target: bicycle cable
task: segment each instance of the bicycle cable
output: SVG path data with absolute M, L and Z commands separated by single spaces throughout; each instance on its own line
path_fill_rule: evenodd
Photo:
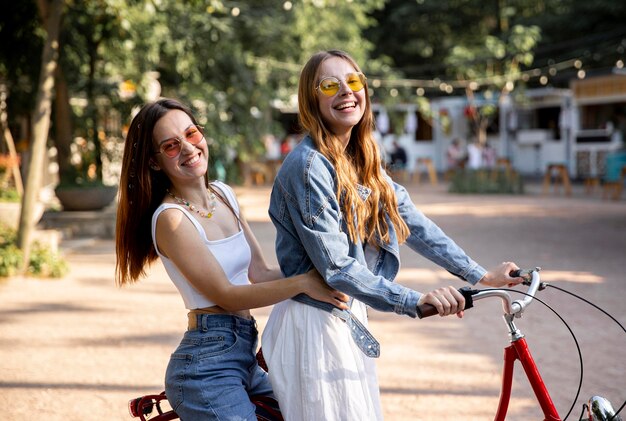
M 580 296 L 576 294 L 559 287 L 546 283 L 545 286 L 553 288 L 559 291 L 567 294 L 582 301 L 598 310 L 615 322 L 626 334 L 626 330 L 624 327 L 619 321 L 606 311 L 597 305 Z M 621 411 L 626 405 L 626 399 L 615 413 L 609 420 L 610 421 L 615 419 Z
M 542 304 L 558 317 L 568 330 L 573 339 L 578 353 L 580 369 L 580 374 L 578 386 L 576 394 L 574 399 L 563 421 L 567 420 L 567 419 L 574 408 L 579 397 L 582 387 L 584 369 L 583 366 L 583 359 L 581 350 L 577 339 L 573 331 L 568 324 L 560 315 L 560 314 L 544 301 L 530 294 L 520 291 L 512 289 L 504 288 L 489 288 L 480 291 L 492 290 L 497 291 L 495 290 L 501 291 L 512 292 L 531 297 L 535 300 Z

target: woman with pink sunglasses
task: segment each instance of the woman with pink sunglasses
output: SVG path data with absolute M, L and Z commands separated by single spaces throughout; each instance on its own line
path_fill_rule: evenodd
M 170 359 L 165 376 L 165 391 L 172 407 L 183 420 L 238 420 L 257 421 L 256 409 L 251 400 L 252 396 L 274 397 L 266 374 L 258 365 L 255 357 L 258 333 L 250 309 L 271 305 L 299 294 L 305 294 L 337 308 L 346 308 L 347 297 L 327 286 L 314 270 L 289 278 L 284 278 L 277 267 L 268 265 L 257 241 L 241 212 L 233 190 L 221 181 L 208 182 L 209 149 L 202 130 L 189 109 L 179 102 L 171 99 L 163 99 L 145 105 L 132 121 L 127 135 L 123 158 L 116 230 L 116 282 L 121 285 L 138 281 L 144 274 L 145 267 L 159 258 L 180 294 L 188 311 L 188 329 Z

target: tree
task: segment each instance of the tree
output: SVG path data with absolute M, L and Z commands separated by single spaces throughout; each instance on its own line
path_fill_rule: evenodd
M 452 48 L 446 62 L 451 71 L 456 71 L 456 79 L 464 87 L 468 103 L 465 114 L 469 118 L 479 144 L 485 144 L 487 140 L 486 132 L 488 126 L 496 113 L 496 108 L 491 101 L 481 104 L 477 101 L 475 92 L 482 88 L 486 97 L 494 97 L 496 101 L 501 101 L 514 89 L 515 85 L 521 78 L 521 66 L 531 66 L 533 59 L 533 51 L 540 37 L 540 30 L 537 26 L 526 27 L 519 25 L 515 25 L 510 30 L 502 31 L 495 35 L 484 35 L 482 43 L 459 45 Z M 498 25 L 500 29 L 504 25 Z
M 103 96 L 114 97 L 115 90 L 102 69 L 104 63 L 103 54 L 103 46 L 112 39 L 121 36 L 119 9 L 107 0 L 88 1 L 80 0 L 66 0 L 67 6 L 61 29 L 60 52 L 60 63 L 57 74 L 57 96 L 55 105 L 56 115 L 56 144 L 58 151 L 60 183 L 67 186 L 79 184 L 103 184 L 102 166 L 102 144 L 97 99 Z M 94 151 L 82 157 L 85 162 L 75 166 L 70 161 L 70 146 L 78 135 L 83 137 L 88 145 L 85 149 Z M 86 98 L 86 106 L 72 109 L 69 100 L 71 96 Z M 74 120 L 76 115 L 80 117 L 75 125 Z
M 33 110 L 36 95 L 34 91 L 40 72 L 40 59 L 43 46 L 42 24 L 37 12 L 37 7 L 34 1 L 21 1 L 19 2 L 7 2 L 3 6 L 0 18 L 0 81 L 4 86 L 7 97 L 7 106 L 6 110 L 8 129 L 16 127 L 15 123 L 20 120 L 30 122 L 30 116 Z M 18 133 L 12 133 L 16 141 L 21 140 Z M 19 44 L 19 49 L 14 48 Z
M 61 179 L 72 179 L 69 146 L 78 135 L 87 138 L 94 148 L 100 148 L 101 119 L 93 106 L 97 99 L 105 100 L 108 107 L 117 109 L 126 120 L 134 107 L 150 99 L 156 71 L 162 95 L 176 97 L 194 106 L 211 142 L 211 159 L 228 162 L 234 153 L 242 159 L 254 159 L 263 153 L 262 138 L 265 133 L 280 131 L 274 120 L 276 101 L 288 103 L 296 93 L 299 72 L 305 60 L 316 50 L 334 48 L 346 49 L 369 71 L 374 68 L 378 74 L 389 70 L 384 62 L 367 60 L 372 47 L 362 36 L 362 29 L 376 22 L 368 14 L 384 5 L 384 0 L 366 0 L 355 2 L 321 1 L 248 0 L 235 3 L 209 0 L 174 1 L 124 0 L 65 0 L 66 10 L 62 21 L 56 89 L 54 136 L 50 136 L 57 146 Z M 0 51 L 16 63 L 10 68 L 23 73 L 35 67 L 25 64 L 33 61 L 32 54 L 12 51 L 3 42 Z M 29 13 L 10 9 L 10 18 L 0 20 L 0 32 L 14 21 L 19 21 L 23 32 Z M 15 72 L 8 75 L 8 84 L 15 93 L 24 79 Z M 86 99 L 89 107 L 69 106 L 69 99 Z M 120 85 L 131 87 L 131 95 L 119 96 Z M 35 20 L 33 32 L 28 40 L 39 40 L 35 32 L 42 28 Z M 15 108 L 18 97 L 14 94 L 9 97 L 9 107 Z M 24 8 L 32 2 L 14 2 Z M 100 165 L 96 164 L 96 178 L 100 178 Z M 23 99 L 32 101 L 33 95 L 24 95 Z M 122 138 L 122 129 L 114 136 Z M 20 63 L 10 57 L 20 57 Z
M 534 51 L 540 39 L 541 30 L 538 26 L 518 23 L 516 17 L 536 13 L 536 2 L 525 0 L 500 0 L 486 4 L 473 0 L 451 0 L 446 2 L 427 0 L 415 2 L 404 2 L 400 0 L 391 0 L 382 11 L 374 14 L 380 24 L 367 32 L 377 45 L 376 53 L 381 54 L 388 51 L 398 69 L 410 78 L 433 81 L 426 85 L 434 90 L 429 92 L 429 97 L 455 93 L 467 95 L 469 105 L 465 114 L 479 141 L 484 143 L 486 139 L 486 129 L 497 112 L 492 99 L 496 100 L 509 92 L 521 78 L 523 68 L 532 64 Z M 406 97 L 415 97 L 415 91 L 405 91 Z M 388 34 L 398 34 L 400 39 Z
M 352 52 L 361 62 L 365 61 L 369 47 L 360 35 L 362 27 L 372 23 L 366 13 L 383 4 L 382 0 L 370 0 L 362 2 L 286 2 L 279 0 L 241 1 L 235 5 L 216 1 L 185 1 L 163 0 L 158 2 L 137 1 L 120 10 L 121 24 L 127 31 L 127 37 L 112 38 L 104 47 L 108 69 L 116 69 L 119 82 L 127 80 L 137 87 L 137 102 L 143 102 L 147 88 L 147 74 L 156 70 L 163 95 L 177 97 L 195 106 L 210 143 L 212 160 L 228 164 L 233 153 L 242 161 L 258 158 L 263 152 L 262 138 L 265 133 L 279 131 L 273 121 L 272 106 L 276 101 L 289 102 L 297 90 L 299 71 L 309 55 L 321 48 L 344 48 Z M 234 174 L 236 169 L 231 165 L 229 173 Z
M 622 42 L 626 32 L 623 22 L 626 17 L 626 3 L 607 0 L 584 2 L 577 0 L 498 0 L 490 2 L 482 2 L 478 0 L 420 0 L 416 1 L 388 0 L 383 9 L 373 12 L 372 17 L 378 22 L 365 31 L 365 36 L 375 47 L 373 57 L 391 57 L 393 67 L 408 78 L 423 80 L 455 80 L 457 71 L 450 73 L 447 64 L 452 50 L 458 46 L 474 46 L 483 44 L 487 36 L 503 37 L 517 26 L 528 28 L 539 27 L 541 38 L 532 49 L 534 59 L 531 66 L 520 65 L 520 70 L 528 73 L 522 83 L 529 87 L 545 86 L 568 87 L 570 79 L 577 76 L 579 68 L 574 65 L 576 59 L 581 59 L 577 65 L 589 73 L 609 71 L 623 55 L 626 46 Z M 449 94 L 440 90 L 435 83 L 428 92 L 428 96 Z M 468 58 L 466 65 L 470 68 L 475 62 L 476 58 Z
M 38 198 L 42 175 L 41 169 L 43 165 L 49 128 L 52 103 L 52 96 L 54 89 L 54 77 L 57 65 L 60 23 L 64 5 L 63 0 L 38 0 L 38 7 L 46 32 L 46 37 L 41 56 L 41 69 L 38 86 L 32 125 L 33 140 L 32 144 L 25 190 L 22 200 L 18 233 L 17 244 L 23 253 L 23 261 L 22 270 L 26 269 L 29 261 L 32 232 L 35 224 L 34 217 L 34 209 Z

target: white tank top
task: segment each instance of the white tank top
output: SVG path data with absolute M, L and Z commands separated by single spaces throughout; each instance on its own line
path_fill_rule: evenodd
M 178 204 L 164 203 L 157 208 L 152 217 L 152 236 L 154 246 L 169 276 L 181 295 L 187 309 L 196 309 L 214 306 L 215 304 L 193 287 L 170 259 L 163 255 L 158 248 L 155 237 L 157 220 L 160 213 L 167 209 L 179 209 L 193 223 L 208 249 L 216 258 L 232 285 L 249 285 L 248 270 L 251 260 L 251 252 L 240 223 L 238 232 L 232 236 L 218 240 L 208 240 L 203 228 L 188 210 Z M 239 217 L 239 208 L 232 189 L 223 183 L 216 181 L 210 184 L 222 192 Z

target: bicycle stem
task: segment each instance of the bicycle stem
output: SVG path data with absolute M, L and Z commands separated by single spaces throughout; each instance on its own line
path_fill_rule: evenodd
M 521 317 L 524 310 L 533 300 L 535 294 L 542 284 L 541 283 L 539 274 L 540 268 L 537 267 L 533 270 L 526 271 L 519 276 L 531 276 L 530 285 L 524 298 L 519 300 L 512 300 L 510 295 L 507 291 L 501 290 L 495 290 L 479 291 L 472 295 L 473 302 L 484 298 L 499 297 L 502 301 L 504 314 L 503 316 L 509 330 L 509 336 L 512 343 L 524 337 L 520 330 L 515 326 L 514 319 Z

